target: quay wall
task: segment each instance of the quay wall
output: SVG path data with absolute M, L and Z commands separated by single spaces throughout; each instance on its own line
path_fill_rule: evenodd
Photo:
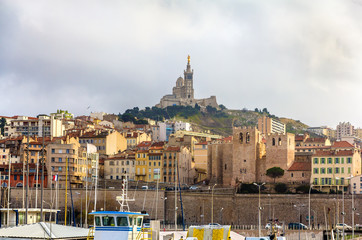
M 213 222 L 236 225 L 258 225 L 258 194 L 241 194 L 225 193 L 215 189 L 214 194 L 209 191 L 198 192 L 196 191 L 182 192 L 182 201 L 186 225 L 195 224 L 206 224 L 211 222 L 213 208 Z M 261 194 L 260 198 L 261 206 L 261 221 L 264 227 L 269 218 L 278 218 L 280 222 L 299 222 L 299 205 L 301 219 L 304 224 L 308 225 L 306 218 L 308 214 L 308 194 Z M 136 200 L 129 203 L 130 211 L 139 211 L 144 210 L 150 214 L 150 218 L 156 218 L 160 220 L 166 219 L 166 224 L 174 224 L 175 214 L 175 194 L 171 191 L 159 191 L 157 196 L 156 190 L 129 190 L 128 197 Z M 341 194 L 311 194 L 311 215 L 313 216 L 315 225 L 325 226 L 326 222 L 334 225 L 335 223 L 342 222 L 343 202 Z M 97 196 L 97 210 L 119 210 L 119 205 L 115 199 L 122 194 L 120 189 L 99 189 Z M 72 189 L 73 201 L 76 213 L 76 215 L 80 213 L 81 207 L 84 213 L 85 205 L 85 189 Z M 23 192 L 22 188 L 11 188 L 10 207 L 14 208 L 18 208 L 22 207 L 23 201 Z M 351 225 L 352 221 L 352 195 L 345 194 L 344 201 L 345 223 Z M 362 224 L 362 195 L 354 195 L 355 217 L 355 224 Z M 44 208 L 48 208 L 52 202 L 55 209 L 55 190 L 44 189 Z M 60 216 L 61 221 L 64 214 L 65 196 L 65 189 L 60 189 L 58 194 L 59 200 L 58 205 L 62 212 Z M 36 194 L 35 189 L 31 189 L 28 194 L 29 196 L 29 207 L 35 207 Z M 94 209 L 94 191 L 88 191 L 90 198 L 88 212 Z M 177 210 L 178 222 L 180 225 L 181 213 L 181 207 L 180 196 L 178 193 L 177 198 Z M 7 194 L 3 190 L 0 197 L 2 207 L 7 201 Z M 71 206 L 71 199 L 69 189 L 68 192 L 68 210 Z M 40 190 L 38 190 L 38 208 L 40 205 Z

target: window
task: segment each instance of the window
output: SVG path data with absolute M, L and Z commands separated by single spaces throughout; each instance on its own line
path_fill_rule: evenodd
M 51 152 L 54 153 L 55 153 L 55 149 L 52 149 Z
M 332 164 L 332 158 L 328 158 L 328 164 Z
M 339 168 L 335 168 L 335 173 L 339 173 Z
M 272 145 L 275 146 L 275 138 L 273 138 L 272 141 Z
M 347 162 L 349 165 L 352 161 L 352 158 L 348 157 L 350 158 L 347 158 Z
M 328 168 L 328 174 L 332 174 L 332 168 Z
M 325 179 L 323 178 L 321 178 L 321 185 L 325 185 Z
M 103 226 L 115 226 L 114 219 L 114 217 L 104 216 L 103 215 L 102 220 Z
M 119 217 L 115 218 L 117 219 L 117 226 L 128 226 L 128 222 L 127 217 Z
M 240 133 L 239 136 L 239 142 L 242 143 L 243 143 L 243 133 Z
M 318 178 L 314 178 L 314 182 L 313 182 L 316 186 L 318 183 Z
M 313 170 L 314 174 L 318 174 L 318 168 L 314 168 L 314 172 Z
M 321 164 L 325 164 L 325 158 L 321 158 L 320 162 Z
M 62 171 L 62 167 L 58 167 L 58 171 L 61 172 Z
M 325 174 L 325 168 L 321 168 L 321 174 Z
M 52 162 L 55 162 L 55 158 L 53 156 L 51 159 Z
M 293 173 L 291 173 L 291 177 L 293 177 Z
M 281 146 L 281 138 L 279 138 L 278 141 L 278 145 Z
M 62 158 L 59 158 L 58 161 L 61 162 L 62 162 Z
M 339 164 L 339 158 L 335 158 L 335 164 Z
M 68 149 L 66 149 L 66 153 L 69 154 L 70 152 L 70 150 Z
M 248 131 L 246 134 L 246 143 L 249 143 L 250 141 L 250 135 Z
M 95 225 L 97 226 L 101 226 L 101 224 L 100 217 L 96 216 L 95 219 Z
M 314 164 L 318 164 L 318 158 L 314 158 Z

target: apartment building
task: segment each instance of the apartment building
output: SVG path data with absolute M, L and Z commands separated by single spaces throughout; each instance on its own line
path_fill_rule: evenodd
M 350 176 L 356 176 L 361 174 L 361 153 L 360 149 L 354 148 L 346 150 L 344 149 L 332 148 L 328 151 L 318 151 L 314 154 L 312 158 L 311 177 L 311 182 L 314 186 L 316 188 L 323 191 L 338 190 L 342 190 L 346 191 L 349 184 L 349 180 Z
M 83 133 L 79 138 L 79 143 L 84 144 L 86 143 L 95 145 L 100 156 L 101 155 L 112 155 L 120 153 L 118 152 L 123 152 L 127 147 L 127 142 L 124 136 L 120 133 L 116 131 L 99 131 L 93 130 L 95 131 L 91 131 Z
M 121 180 L 125 179 L 130 180 L 135 180 L 135 155 L 136 154 L 128 152 L 130 153 L 122 153 L 105 159 L 104 162 L 104 175 L 105 179 Z
M 264 116 L 258 119 L 258 130 L 263 134 L 278 133 L 285 134 L 286 132 L 286 125 L 275 119 Z

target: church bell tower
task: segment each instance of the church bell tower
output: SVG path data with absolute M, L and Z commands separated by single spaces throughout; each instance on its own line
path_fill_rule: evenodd
M 184 95 L 183 97 L 187 99 L 194 99 L 193 79 L 193 68 L 191 71 L 190 61 L 190 57 L 188 54 L 186 70 L 184 70 L 184 83 L 185 88 Z

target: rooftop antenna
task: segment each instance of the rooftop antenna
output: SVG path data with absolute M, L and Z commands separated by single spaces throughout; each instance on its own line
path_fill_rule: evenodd
M 127 197 L 128 187 L 128 182 L 126 178 L 123 179 L 122 188 L 122 195 L 116 197 L 117 202 L 120 204 L 120 212 L 129 212 L 129 206 L 128 202 L 133 201 L 135 201 L 135 199 L 130 199 Z

